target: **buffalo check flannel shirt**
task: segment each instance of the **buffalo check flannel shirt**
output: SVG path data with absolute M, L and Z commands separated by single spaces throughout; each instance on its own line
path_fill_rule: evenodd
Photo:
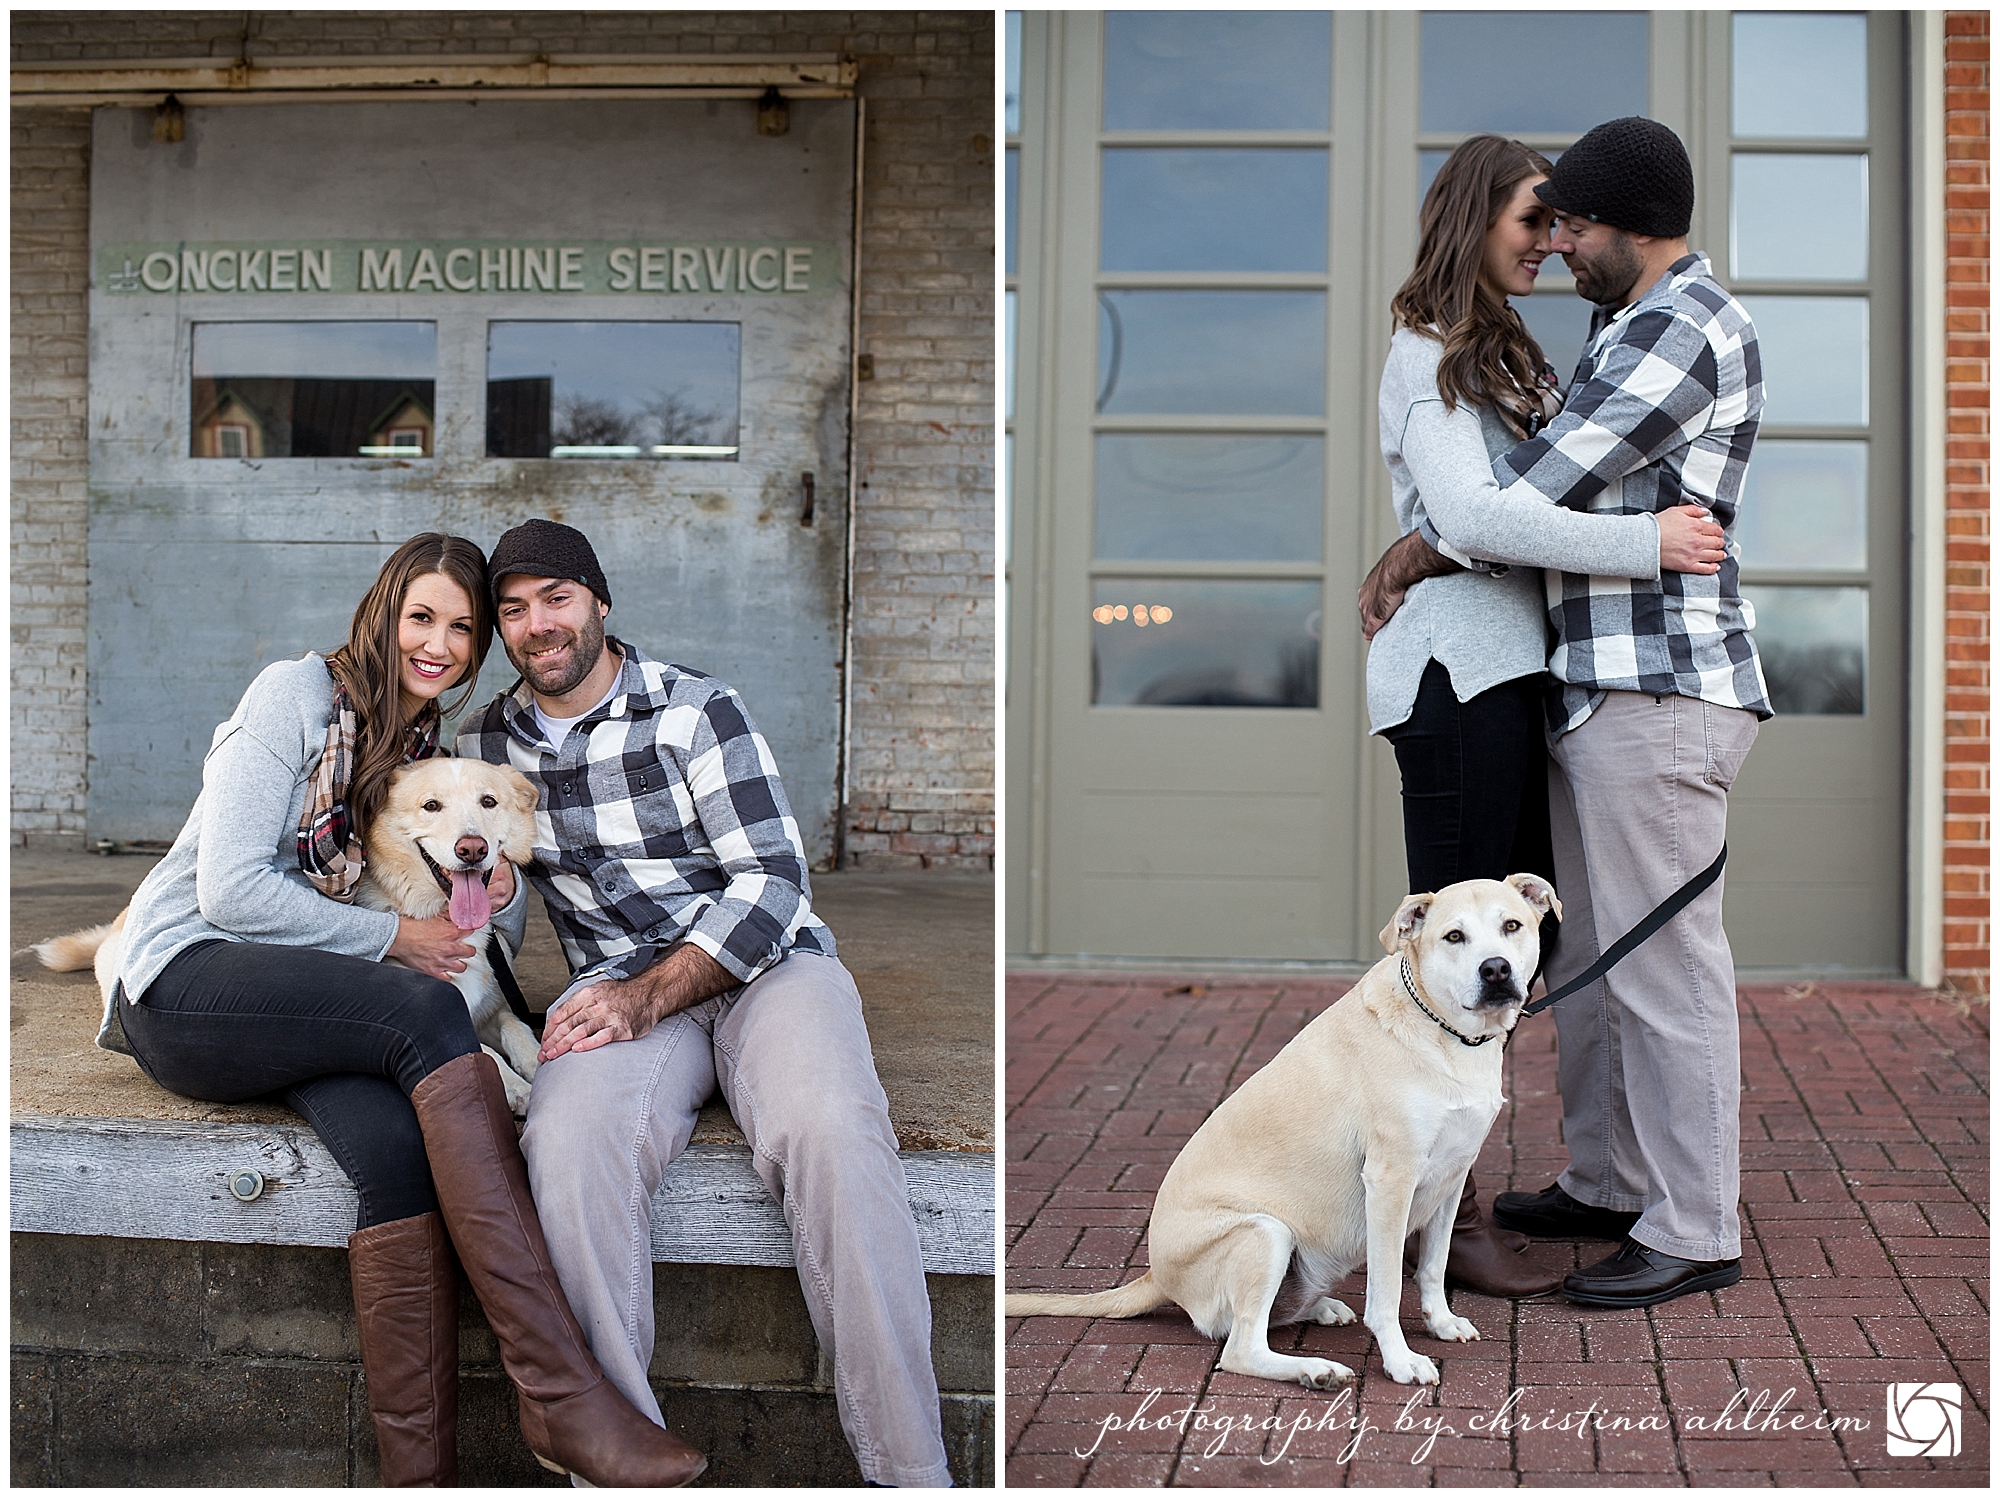
M 529 688 L 520 682 L 461 726 L 456 752 L 520 770 L 540 791 L 532 882 L 544 898 L 572 974 L 569 993 L 592 981 L 633 978 L 683 941 L 697 946 L 745 984 L 793 950 L 834 955 L 833 936 L 811 911 L 806 855 L 771 753 L 735 690 L 703 674 L 650 659 L 629 645 L 607 639 L 623 658 L 615 693 L 573 727 L 559 748 L 542 737 Z
M 1717 575 L 1663 572 L 1656 581 L 1546 572 L 1549 612 L 1557 640 L 1548 666 L 1557 688 L 1549 696 L 1549 727 L 1557 737 L 1583 723 L 1610 689 L 1682 695 L 1773 716 L 1753 639 L 1754 611 L 1739 591 L 1740 551 L 1734 533 L 1744 475 L 1764 403 L 1757 335 L 1746 310 L 1713 278 L 1707 258 L 1695 252 L 1677 260 L 1651 289 L 1608 321 L 1586 347 L 1562 410 L 1542 431 L 1498 459 L 1494 469 L 1506 495 L 1560 503 L 1575 510 L 1618 514 L 1657 513 L 1684 503 L 1704 504 L 1725 530 L 1726 557 Z

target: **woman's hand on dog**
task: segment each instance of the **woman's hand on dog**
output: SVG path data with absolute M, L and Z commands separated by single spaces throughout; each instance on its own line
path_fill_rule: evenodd
M 462 973 L 474 954 L 474 948 L 446 913 L 424 919 L 400 916 L 397 936 L 386 955 L 408 967 L 448 982 Z
M 512 899 L 515 888 L 514 866 L 504 858 L 497 861 L 487 885 L 488 893 L 492 908 L 496 910 L 504 908 Z

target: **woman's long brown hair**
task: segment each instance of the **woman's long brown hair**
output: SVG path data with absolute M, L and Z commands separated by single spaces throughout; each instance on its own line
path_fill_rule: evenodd
M 1542 392 L 1543 352 L 1515 310 L 1481 283 L 1486 236 L 1511 201 L 1520 181 L 1552 170 L 1549 160 L 1521 143 L 1486 133 L 1461 142 L 1443 165 L 1425 197 L 1420 216 L 1420 241 L 1415 266 L 1391 302 L 1398 326 L 1426 334 L 1434 324 L 1445 344 L 1438 371 L 1438 389 L 1449 408 L 1463 402 L 1494 408 L 1522 436 L 1528 434 L 1523 413 L 1535 409 Z
M 328 672 L 345 688 L 357 714 L 357 746 L 346 801 L 350 827 L 355 837 L 362 837 L 386 795 L 388 778 L 403 762 L 414 717 L 407 714 L 402 702 L 399 635 L 401 611 L 411 582 L 426 575 L 441 574 L 460 587 L 471 601 L 473 648 L 459 696 L 447 707 L 434 700 L 419 712 L 447 717 L 463 706 L 471 694 L 493 636 L 494 620 L 484 555 L 469 539 L 427 532 L 409 539 L 386 561 L 354 613 L 346 643 L 327 657 Z

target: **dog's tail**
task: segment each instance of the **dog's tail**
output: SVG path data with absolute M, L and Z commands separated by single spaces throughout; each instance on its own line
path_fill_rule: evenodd
M 76 971 L 91 967 L 101 946 L 122 927 L 125 918 L 123 913 L 113 921 L 52 938 L 29 947 L 44 966 L 57 971 Z
M 1140 1278 L 1112 1290 L 1086 1295 L 1065 1295 L 1038 1293 L 1007 1294 L 1004 1299 L 1005 1314 L 1011 1316 L 1045 1315 L 1126 1318 L 1137 1316 L 1168 1302 L 1171 1298 L 1161 1290 L 1149 1271 Z

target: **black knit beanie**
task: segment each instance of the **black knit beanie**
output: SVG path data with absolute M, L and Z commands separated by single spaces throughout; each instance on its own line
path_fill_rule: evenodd
M 612 602 L 601 566 L 588 539 L 577 529 L 542 518 L 532 518 L 504 533 L 495 546 L 488 561 L 488 571 L 497 606 L 497 591 L 503 577 L 511 573 L 579 581 L 607 606 Z
M 1682 142 L 1668 126 L 1647 118 L 1632 115 L 1598 125 L 1561 153 L 1548 178 L 1534 189 L 1539 198 L 1557 210 L 1634 233 L 1667 238 L 1684 237 L 1690 230 L 1695 193 L 1691 163 Z

